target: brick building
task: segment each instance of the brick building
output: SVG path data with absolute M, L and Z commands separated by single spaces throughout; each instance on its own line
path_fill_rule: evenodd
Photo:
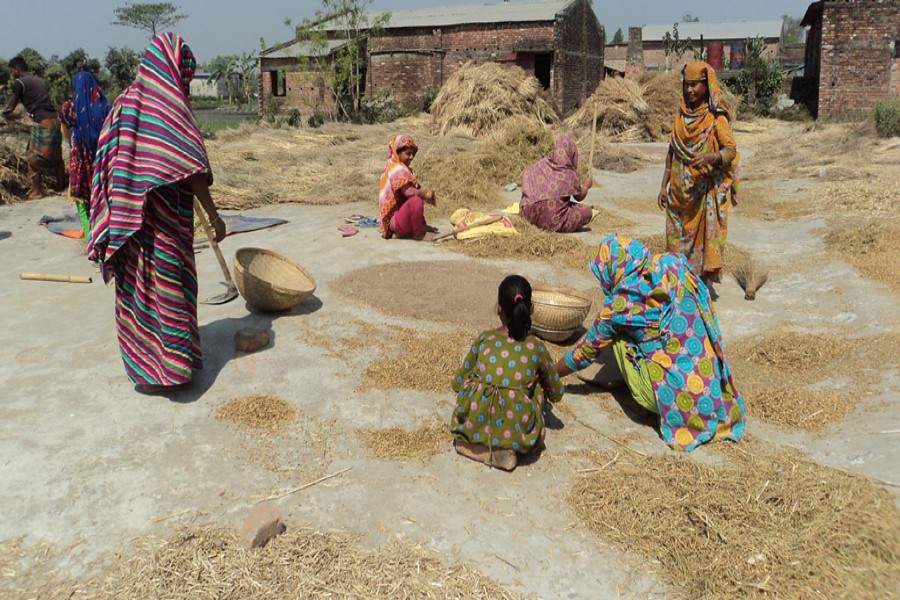
M 810 5 L 801 24 L 808 27 L 804 77 L 795 80 L 792 98 L 807 105 L 813 115 L 822 118 L 841 118 L 872 109 L 878 99 L 900 93 L 900 2 L 896 0 L 820 0 Z
M 783 40 L 783 21 L 779 20 L 718 23 L 690 22 L 678 24 L 680 40 L 690 38 L 694 47 L 700 49 L 701 39 L 705 48 L 714 41 L 723 44 L 725 65 L 729 63 L 732 55 L 743 49 L 748 38 L 763 37 L 766 43 L 768 53 L 775 57 Z M 629 28 L 628 43 L 606 47 L 606 58 L 608 62 L 627 60 L 630 68 L 636 61 L 636 50 L 640 55 L 640 62 L 644 70 L 666 70 L 666 59 L 663 41 L 665 34 L 672 31 L 672 24 L 668 25 L 651 25 Z M 680 61 L 670 55 L 670 67 L 675 71 L 695 58 L 690 50 L 685 53 Z
M 519 66 L 539 80 L 563 112 L 570 112 L 592 93 L 604 76 L 604 31 L 588 0 L 524 1 L 393 11 L 382 36 L 368 39 L 365 93 L 375 98 L 389 93 L 406 106 L 417 107 L 429 92 L 437 90 L 465 62 L 495 62 Z M 262 105 L 274 96 L 284 99 L 282 111 L 293 107 L 307 113 L 330 103 L 323 93 L 326 86 L 301 68 L 309 44 L 296 40 L 262 52 L 260 61 Z M 337 32 L 329 32 L 331 52 L 339 52 L 346 40 L 337 39 Z

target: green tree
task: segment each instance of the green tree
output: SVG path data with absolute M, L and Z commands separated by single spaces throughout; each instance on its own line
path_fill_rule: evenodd
M 671 66 L 670 55 L 674 54 L 679 62 L 686 52 L 693 49 L 691 38 L 681 40 L 678 28 L 678 24 L 674 22 L 672 32 L 666 32 L 663 37 L 663 44 L 666 63 L 666 70 L 670 72 Z
M 99 74 L 102 66 L 99 60 L 90 57 L 84 49 L 78 48 L 63 58 L 59 61 L 62 66 L 69 75 L 73 75 L 80 71 L 88 71 L 95 75 Z
M 357 119 L 360 113 L 366 57 L 367 39 L 381 35 L 390 18 L 390 13 L 383 13 L 371 19 L 367 10 L 374 0 L 322 0 L 322 8 L 316 11 L 314 19 L 307 18 L 295 29 L 297 39 L 306 41 L 309 49 L 308 56 L 303 58 L 305 67 L 319 75 L 320 81 L 325 82 L 336 102 L 336 117 L 351 120 Z M 335 33 L 335 37 L 348 40 L 347 44 L 335 52 L 328 52 L 328 29 Z
M 619 45 L 625 43 L 625 39 L 623 31 L 621 27 L 615 31 L 612 41 L 612 45 Z
M 689 14 L 686 14 L 682 19 L 683 24 L 684 23 L 693 23 L 700 22 L 700 18 L 699 17 L 695 17 Z
M 110 75 L 109 89 L 106 90 L 107 95 L 110 99 L 115 96 L 128 86 L 134 81 L 141 59 L 140 55 L 135 51 L 129 48 L 125 47 L 118 48 L 110 46 L 104 60 L 104 64 Z
M 179 8 L 171 3 L 129 3 L 114 10 L 116 19 L 112 24 L 131 27 L 149 32 L 152 39 L 159 31 L 173 26 L 188 16 L 178 12 Z
M 754 114 L 767 114 L 774 104 L 776 97 L 781 89 L 785 74 L 780 64 L 774 57 L 766 56 L 767 45 L 762 36 L 746 40 L 746 50 L 744 66 L 734 81 L 733 87 L 735 91 L 743 96 L 742 106 L 746 106 L 749 111 Z
M 801 18 L 791 17 L 787 15 L 782 15 L 783 23 L 784 44 L 802 44 L 805 40 L 805 30 L 800 24 Z

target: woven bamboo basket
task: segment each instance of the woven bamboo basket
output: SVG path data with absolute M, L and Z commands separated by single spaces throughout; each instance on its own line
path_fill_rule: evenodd
M 580 328 L 565 330 L 546 329 L 532 324 L 531 333 L 544 340 L 554 343 L 560 344 L 569 340 L 578 332 Z
M 236 253 L 234 260 L 235 281 L 242 297 L 254 308 L 264 311 L 282 311 L 290 309 L 306 300 L 316 290 L 316 283 L 312 276 L 297 262 L 270 250 L 249 247 L 239 249 Z
M 573 332 L 581 326 L 591 307 L 592 303 L 590 298 L 576 291 L 564 288 L 545 286 L 532 286 L 532 303 L 533 307 L 532 324 L 543 330 L 550 330 L 558 332 L 567 331 Z

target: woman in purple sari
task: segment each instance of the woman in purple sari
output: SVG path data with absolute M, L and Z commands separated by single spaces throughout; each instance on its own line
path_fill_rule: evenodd
M 521 216 L 540 229 L 562 233 L 568 233 L 576 231 L 587 225 L 592 219 L 592 208 L 582 203 L 594 181 L 589 173 L 583 181 L 579 178 L 576 171 L 578 162 L 578 150 L 574 140 L 569 136 L 565 135 L 558 138 L 554 149 L 550 157 L 541 159 L 528 167 L 523 174 L 522 185 L 522 199 L 520 205 Z

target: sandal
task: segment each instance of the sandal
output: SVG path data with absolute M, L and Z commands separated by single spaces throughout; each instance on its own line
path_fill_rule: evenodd
M 338 227 L 338 230 L 342 233 L 342 237 L 350 237 L 358 233 L 359 231 L 357 227 L 353 225 L 349 224 L 345 224 Z

